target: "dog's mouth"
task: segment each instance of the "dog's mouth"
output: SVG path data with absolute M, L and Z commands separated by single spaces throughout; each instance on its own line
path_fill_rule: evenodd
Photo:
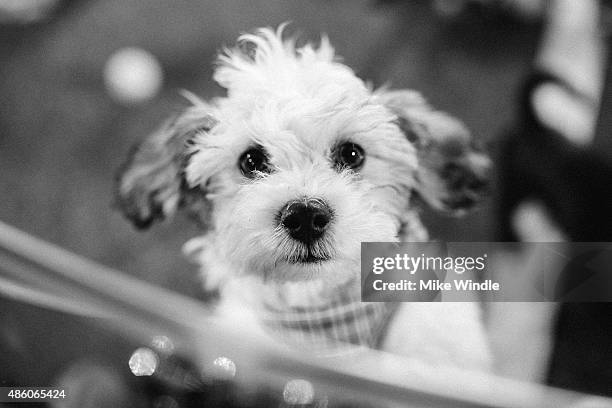
M 313 264 L 322 263 L 327 261 L 331 259 L 331 256 L 326 254 L 314 254 L 312 250 L 308 249 L 305 253 L 298 256 L 289 257 L 287 260 L 288 263 L 293 264 Z

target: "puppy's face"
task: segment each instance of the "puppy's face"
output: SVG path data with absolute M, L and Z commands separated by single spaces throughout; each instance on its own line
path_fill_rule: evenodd
M 349 68 L 335 61 L 333 50 L 325 38 L 317 49 L 310 45 L 296 50 L 292 41 L 283 41 L 280 33 L 265 29 L 241 38 L 252 51 L 230 50 L 220 57 L 214 79 L 227 90 L 227 97 L 206 103 L 191 96 L 193 105 L 137 149 L 119 177 L 119 201 L 123 209 L 137 224 L 148 225 L 152 220 L 172 214 L 178 208 L 185 205 L 208 223 L 208 253 L 227 264 L 233 273 L 254 274 L 274 280 L 322 278 L 338 281 L 354 275 L 359 269 L 361 242 L 396 240 L 413 191 L 418 188 L 419 165 L 415 145 L 398 119 L 403 116 L 391 108 L 384 94 L 371 91 Z
M 331 99 L 317 89 L 305 96 L 266 95 L 238 112 L 230 99 L 222 102 L 214 115 L 220 120 L 215 127 L 195 138 L 185 173 L 188 183 L 204 191 L 213 208 L 212 218 L 215 244 L 220 252 L 240 270 L 278 279 L 297 279 L 354 272 L 359 260 L 360 243 L 366 241 L 391 241 L 396 239 L 402 213 L 407 209 L 416 165 L 415 151 L 383 106 L 371 101 L 366 88 L 345 91 L 344 85 L 320 84 L 337 93 Z

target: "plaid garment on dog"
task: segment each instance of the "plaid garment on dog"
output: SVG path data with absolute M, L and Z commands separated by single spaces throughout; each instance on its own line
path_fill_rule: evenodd
M 347 287 L 337 291 L 322 305 L 294 305 L 265 303 L 264 307 L 263 320 L 264 324 L 283 340 L 302 347 L 321 349 L 335 349 L 351 345 L 364 346 L 370 348 L 379 348 L 386 332 L 389 323 L 398 307 L 398 303 L 370 302 L 361 302 L 360 292 L 352 287 Z M 299 288 L 304 292 L 310 288 Z

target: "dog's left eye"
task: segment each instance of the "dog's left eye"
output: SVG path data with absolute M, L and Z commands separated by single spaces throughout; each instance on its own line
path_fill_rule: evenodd
M 239 167 L 242 173 L 247 177 L 252 178 L 256 176 L 257 172 L 269 172 L 269 167 L 268 158 L 263 148 L 259 147 L 253 147 L 244 152 L 241 156 L 239 160 Z
M 336 167 L 341 168 L 347 167 L 351 169 L 356 169 L 362 166 L 364 162 L 365 158 L 365 153 L 363 149 L 360 145 L 350 142 L 346 142 L 341 144 L 335 149 L 333 154 Z

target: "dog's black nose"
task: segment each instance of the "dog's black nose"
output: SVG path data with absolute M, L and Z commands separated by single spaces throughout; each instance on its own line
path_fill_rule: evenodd
M 306 244 L 310 244 L 320 238 L 323 234 L 331 219 L 332 214 L 330 208 L 322 200 L 316 199 L 300 200 L 289 202 L 282 210 L 280 216 L 280 223 L 288 232 L 291 237 Z

